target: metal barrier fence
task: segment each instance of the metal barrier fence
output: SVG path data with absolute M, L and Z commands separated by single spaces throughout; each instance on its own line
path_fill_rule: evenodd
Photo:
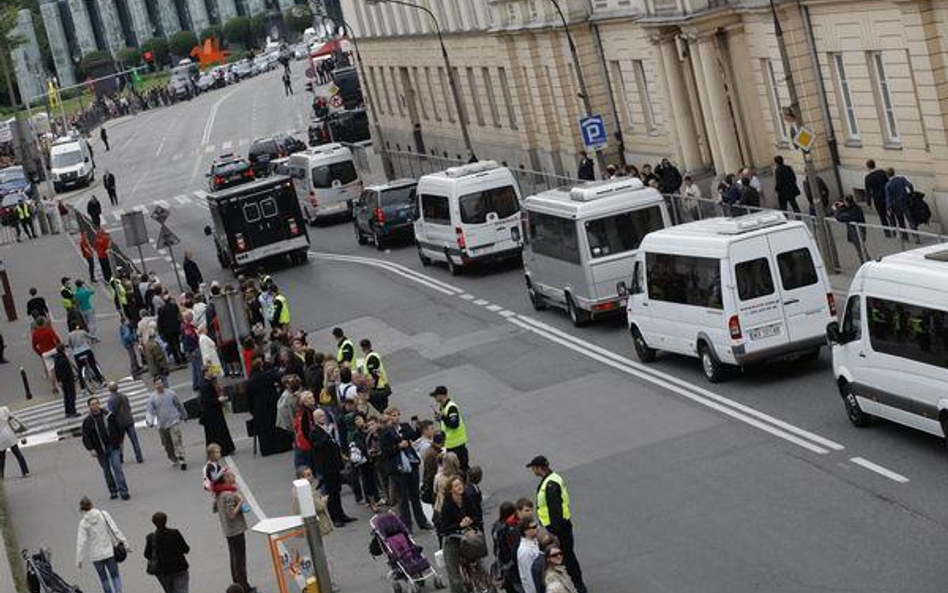
M 133 279 L 138 277 L 141 273 L 133 260 L 123 253 L 113 238 L 109 252 L 109 260 L 113 273 L 116 277 Z M 78 232 L 85 235 L 90 245 L 94 245 L 96 229 L 89 218 L 74 207 L 69 206 L 69 210 L 78 228 Z M 108 281 L 109 277 L 104 279 Z
M 829 272 L 852 275 L 865 260 L 897 253 L 923 246 L 948 242 L 948 235 L 872 224 L 843 223 L 831 217 L 784 211 L 788 219 L 798 220 L 806 224 L 816 239 Z M 690 199 L 676 194 L 664 195 L 674 225 L 714 217 L 731 217 L 754 212 L 774 212 L 774 209 L 758 207 L 730 205 L 709 199 Z M 417 178 L 455 166 L 462 165 L 465 161 L 410 152 L 385 150 L 385 154 L 390 160 L 395 177 Z M 511 168 L 520 185 L 521 193 L 527 196 L 551 189 L 578 184 L 581 180 L 541 172 Z

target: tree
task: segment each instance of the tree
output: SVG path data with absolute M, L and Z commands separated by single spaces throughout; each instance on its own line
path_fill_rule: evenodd
M 84 55 L 79 64 L 79 74 L 80 78 L 85 78 L 97 67 L 112 62 L 112 57 L 108 52 L 100 50 L 95 50 Z
M 21 36 L 12 36 L 12 31 L 17 27 L 18 21 L 17 8 L 13 6 L 5 6 L 0 9 L 0 73 L 5 84 L 4 89 L 7 99 L 7 103 L 11 106 L 15 104 L 16 96 L 14 87 L 15 83 L 12 71 L 12 61 L 10 52 L 25 41 Z
M 152 62 L 157 69 L 169 64 L 169 49 L 168 42 L 163 38 L 158 37 L 147 40 L 140 47 L 143 58 L 146 53 L 151 52 L 153 57 Z
M 223 46 L 224 36 L 221 27 L 215 26 L 211 26 L 201 31 L 198 38 L 200 43 L 203 44 L 208 39 L 217 39 Z
M 304 5 L 297 5 L 290 8 L 284 12 L 284 20 L 288 29 L 293 32 L 300 34 L 313 25 L 313 14 L 310 8 Z
M 118 59 L 127 67 L 131 67 L 140 65 L 142 61 L 142 53 L 138 48 L 130 47 L 126 47 L 118 52 Z
M 251 43 L 250 24 L 250 18 L 239 16 L 231 19 L 224 25 L 223 34 L 224 38 L 230 42 L 237 43 L 245 48 L 249 48 Z
M 189 31 L 180 31 L 170 36 L 168 40 L 169 51 L 176 56 L 183 59 L 189 57 L 191 52 L 198 43 L 197 39 L 193 33 Z
M 264 41 L 268 33 L 270 18 L 267 13 L 259 13 L 259 14 L 252 16 L 250 20 L 250 29 L 253 42 L 260 43 Z

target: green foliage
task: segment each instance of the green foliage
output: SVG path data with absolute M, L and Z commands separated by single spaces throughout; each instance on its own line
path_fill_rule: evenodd
M 112 57 L 108 52 L 100 50 L 89 52 L 89 53 L 83 56 L 79 64 L 78 70 L 79 78 L 82 79 L 88 77 L 93 69 L 104 64 L 112 63 Z
M 168 40 L 168 47 L 171 53 L 180 58 L 185 58 L 189 57 L 191 52 L 198 43 L 197 39 L 191 31 L 180 31 L 170 36 Z
M 269 16 L 265 13 L 259 13 L 259 14 L 252 16 L 250 20 L 250 28 L 252 40 L 256 43 L 262 43 L 267 35 L 269 20 Z
M 224 40 L 223 30 L 217 26 L 211 26 L 201 31 L 198 38 L 200 43 L 203 44 L 208 39 L 218 39 L 222 47 Z
M 169 64 L 169 47 L 168 42 L 163 38 L 157 37 L 145 41 L 140 47 L 142 55 L 150 51 L 154 57 L 154 65 L 159 68 Z
M 313 14 L 310 8 L 304 5 L 297 5 L 287 9 L 284 13 L 284 20 L 288 29 L 292 32 L 300 34 L 313 25 Z
M 249 48 L 251 43 L 251 39 L 250 18 L 239 16 L 231 19 L 224 25 L 223 34 L 224 38 L 230 42 L 239 44 L 245 48 Z
M 118 58 L 126 67 L 139 66 L 142 62 L 142 54 L 139 48 L 131 47 L 126 47 L 118 52 Z

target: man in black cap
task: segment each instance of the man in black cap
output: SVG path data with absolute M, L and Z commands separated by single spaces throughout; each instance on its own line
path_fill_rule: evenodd
M 438 406 L 434 408 L 435 419 L 440 422 L 442 431 L 445 436 L 445 447 L 446 451 L 457 455 L 462 471 L 466 474 L 469 467 L 469 456 L 467 448 L 467 440 L 466 427 L 459 406 L 451 400 L 448 394 L 448 389 L 444 386 L 437 386 L 430 394 L 437 402 Z
M 550 468 L 549 462 L 545 456 L 540 455 L 535 457 L 526 465 L 540 480 L 536 497 L 536 514 L 542 525 L 559 539 L 567 572 L 572 579 L 578 593 L 586 593 L 587 590 L 582 577 L 582 571 L 575 553 L 570 510 L 570 500 L 564 479 Z

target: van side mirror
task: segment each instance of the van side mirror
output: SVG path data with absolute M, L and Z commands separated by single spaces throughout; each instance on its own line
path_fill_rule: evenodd
M 206 225 L 203 230 L 204 234 L 207 236 L 211 236 L 212 234 L 212 230 L 210 226 L 208 225 Z
M 827 339 L 830 344 L 838 344 L 842 343 L 842 336 L 839 323 L 840 322 L 834 321 L 828 324 L 826 329 L 826 333 Z
M 629 292 L 628 288 L 624 280 L 617 283 L 616 288 L 618 296 L 624 298 L 628 296 Z

